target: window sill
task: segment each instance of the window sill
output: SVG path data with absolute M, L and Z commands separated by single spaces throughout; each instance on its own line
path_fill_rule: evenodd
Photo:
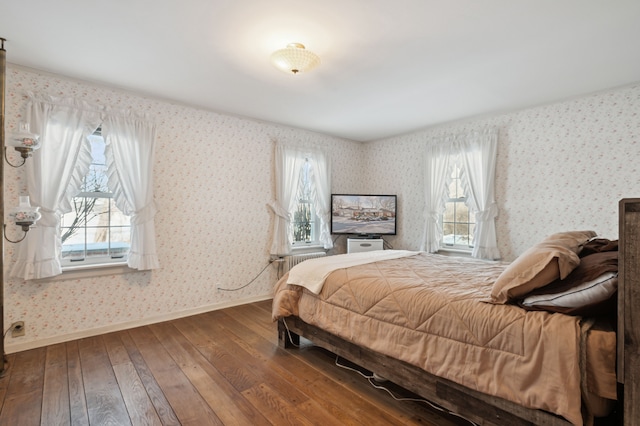
M 309 245 L 305 245 L 293 246 L 292 249 L 292 253 L 296 253 L 299 254 L 301 253 L 315 251 L 324 250 L 324 246 L 322 244 L 316 243 L 310 243 Z
M 137 272 L 136 270 L 129 268 L 125 261 L 122 262 L 106 264 L 94 264 L 78 266 L 66 266 L 62 268 L 62 274 L 53 277 L 49 277 L 33 281 L 40 282 L 44 281 L 51 282 L 72 280 L 90 278 L 111 275 L 119 275 L 128 273 Z
M 438 254 L 449 256 L 471 257 L 472 252 L 471 250 L 467 250 L 454 248 L 450 248 L 446 247 L 448 248 L 441 248 L 438 250 Z

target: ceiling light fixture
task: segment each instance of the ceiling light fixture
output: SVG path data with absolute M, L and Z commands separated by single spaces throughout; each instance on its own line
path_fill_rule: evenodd
M 308 50 L 306 50 L 304 45 L 299 43 L 289 43 L 286 48 L 275 51 L 271 56 L 272 63 L 279 69 L 285 72 L 296 74 L 300 72 L 308 72 L 320 64 L 320 58 L 314 53 Z

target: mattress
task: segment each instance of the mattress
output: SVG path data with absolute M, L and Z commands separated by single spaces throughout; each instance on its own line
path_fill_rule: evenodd
M 503 398 L 529 408 L 546 410 L 561 416 L 574 424 L 582 425 L 581 402 L 581 385 L 589 386 L 589 393 L 607 398 L 615 398 L 615 367 L 608 360 L 615 359 L 615 335 L 612 331 L 594 330 L 589 333 L 583 332 L 580 317 L 537 311 L 526 311 L 515 305 L 498 305 L 487 303 L 493 283 L 507 265 L 503 263 L 423 253 L 414 256 L 375 262 L 336 270 L 328 275 L 318 295 L 286 281 L 286 276 L 275 287 L 273 319 L 294 315 L 309 323 L 354 343 L 417 366 L 428 372 L 481 392 Z M 590 335 L 598 336 L 591 345 L 581 339 Z M 594 370 L 588 374 L 580 367 L 595 364 Z M 597 354 L 593 361 L 586 354 L 587 348 Z

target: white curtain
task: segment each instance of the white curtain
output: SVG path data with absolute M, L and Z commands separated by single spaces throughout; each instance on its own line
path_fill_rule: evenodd
M 326 249 L 333 247 L 329 229 L 330 201 L 330 165 L 325 154 L 320 150 L 302 147 L 290 146 L 280 143 L 275 143 L 275 165 L 276 199 L 268 204 L 275 216 L 270 254 L 274 256 L 283 256 L 291 253 L 293 238 L 291 224 L 292 216 L 290 212 L 296 207 L 296 195 L 300 173 L 306 161 L 310 161 L 312 170 L 315 196 L 316 213 L 320 219 L 320 240 Z
M 470 134 L 459 140 L 459 153 L 463 166 L 462 180 L 465 193 L 468 197 L 467 204 L 471 211 L 475 212 L 476 225 L 474 235 L 474 246 L 472 252 L 473 257 L 496 260 L 500 258 L 497 242 L 495 222 L 498 212 L 494 191 L 498 132 L 492 129 L 483 132 Z
M 430 252 L 437 252 L 440 248 L 440 242 L 443 236 L 442 224 L 440 218 L 445 209 L 445 203 L 448 196 L 448 184 L 451 172 L 449 165 L 454 154 L 454 147 L 453 142 L 450 138 L 441 140 L 428 146 L 425 153 L 424 162 L 424 188 L 425 204 L 423 212 L 424 220 L 424 227 L 423 238 L 420 250 Z
M 304 163 L 305 159 L 304 156 L 300 156 L 297 149 L 285 146 L 276 142 L 275 151 L 275 165 L 276 199 L 267 205 L 273 210 L 275 215 L 272 244 L 270 250 L 270 254 L 276 256 L 286 255 L 290 253 L 292 241 L 289 230 L 291 221 L 291 216 L 289 212 L 295 202 L 295 197 L 300 169 Z
M 29 121 L 31 131 L 39 135 L 42 143 L 41 148 L 33 153 L 33 157 L 26 162 L 27 187 L 32 206 L 39 206 L 42 217 L 28 233 L 24 241 L 19 245 L 17 258 L 10 275 L 27 280 L 43 278 L 57 275 L 62 273 L 60 261 L 61 245 L 60 225 L 61 215 L 71 211 L 71 200 L 78 192 L 92 160 L 89 144 L 86 141 L 87 136 L 93 133 L 101 122 L 99 110 L 79 100 L 44 97 L 30 94 Z
M 312 168 L 315 197 L 316 214 L 320 221 L 319 230 L 319 236 L 318 240 L 323 244 L 324 249 L 332 249 L 333 243 L 330 232 L 330 221 L 331 209 L 330 205 L 331 171 L 330 163 L 325 153 L 315 149 L 309 156 Z
M 107 160 L 109 189 L 113 192 L 116 205 L 124 214 L 131 216 L 131 247 L 127 263 L 130 268 L 141 270 L 147 270 L 159 268 L 155 237 L 155 222 L 156 208 L 153 192 L 153 177 L 155 126 L 130 114 L 107 114 L 101 127 L 106 146 L 105 155 Z
M 470 211 L 475 213 L 476 223 L 474 234 L 474 247 L 471 252 L 473 257 L 496 260 L 500 258 L 496 236 L 495 219 L 499 213 L 495 200 L 495 174 L 498 132 L 494 129 L 487 129 L 481 132 L 475 132 L 439 139 L 426 148 L 424 172 L 425 180 L 425 205 L 424 212 L 425 226 L 421 250 L 435 252 L 439 250 L 443 234 L 442 224 L 440 219 L 445 209 L 453 163 L 458 160 L 462 169 L 462 179 L 464 191 L 467 196 L 467 205 Z

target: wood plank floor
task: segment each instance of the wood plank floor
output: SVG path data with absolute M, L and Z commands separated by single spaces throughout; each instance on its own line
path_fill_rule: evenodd
M 421 402 L 396 401 L 386 391 L 375 388 L 359 373 L 336 366 L 335 356 L 306 342 L 301 349 L 285 350 L 278 347 L 276 325 L 270 318 L 270 300 L 156 324 L 7 355 L 8 365 L 5 376 L 0 379 L 0 425 L 325 425 L 464 425 L 468 423 L 458 418 L 441 413 Z M 410 396 L 393 384 L 386 384 L 399 395 Z

